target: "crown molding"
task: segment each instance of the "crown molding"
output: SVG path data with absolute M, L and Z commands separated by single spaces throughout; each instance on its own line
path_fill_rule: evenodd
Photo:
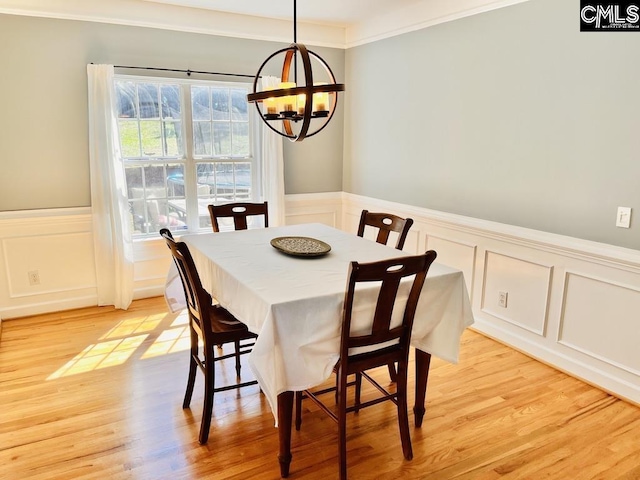
M 143 0 L 51 0 L 0 0 L 0 13 L 137 26 L 212 35 L 288 43 L 292 42 L 293 21 L 215 11 L 210 9 L 189 7 Z M 523 0 L 422 0 L 405 7 L 398 7 L 377 16 L 365 18 L 362 22 L 344 27 L 298 21 L 298 38 L 305 44 L 317 46 L 346 49 L 462 18 L 528 1 Z
M 380 16 L 369 18 L 365 21 L 347 28 L 345 48 L 350 48 L 418 30 L 466 17 L 525 2 L 530 0 L 458 0 L 454 2 L 449 0 L 433 0 L 414 3 L 404 8 L 399 8 Z
M 221 12 L 205 9 L 185 7 L 137 0 L 49 0 L 45 2 L 38 0 L 0 0 L 0 13 L 15 15 L 41 17 L 135 26 L 212 35 L 289 43 L 293 42 L 293 25 L 292 21 Z M 345 48 L 345 28 L 301 22 L 298 21 L 298 38 L 306 44 L 325 47 L 338 48 Z

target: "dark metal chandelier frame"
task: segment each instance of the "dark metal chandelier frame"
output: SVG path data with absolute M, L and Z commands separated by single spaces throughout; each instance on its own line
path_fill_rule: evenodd
M 337 93 L 345 90 L 344 84 L 338 84 L 330 67 L 320 56 L 309 50 L 302 44 L 297 43 L 297 17 L 296 0 L 294 0 L 294 42 L 289 47 L 276 51 L 265 60 L 259 69 L 254 79 L 253 86 L 253 93 L 247 95 L 248 101 L 254 103 L 261 118 L 271 130 L 295 142 L 301 141 L 318 133 L 325 128 L 334 114 L 338 98 Z M 275 57 L 284 53 L 284 60 L 281 77 L 281 88 L 272 90 L 258 91 L 258 82 L 266 65 Z M 296 108 L 287 107 L 280 111 L 270 111 L 265 108 L 265 103 L 269 102 L 273 103 L 286 98 L 294 98 L 299 101 L 304 94 L 304 106 L 298 104 Z M 325 84 L 314 84 L 311 61 L 313 57 L 323 68 L 330 82 Z M 302 63 L 305 82 L 303 86 L 297 86 L 297 61 L 299 55 Z M 318 94 L 327 95 L 326 103 L 313 103 Z M 313 130 L 311 129 L 312 119 L 324 119 L 321 125 Z M 296 134 L 291 122 L 295 123 L 302 122 Z M 294 87 L 290 86 L 291 70 L 293 65 Z M 274 127 L 272 123 L 282 124 L 282 129 Z M 288 85 L 282 88 L 283 83 Z

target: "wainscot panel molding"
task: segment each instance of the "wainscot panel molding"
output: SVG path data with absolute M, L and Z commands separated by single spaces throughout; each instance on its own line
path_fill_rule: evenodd
M 134 242 L 134 299 L 145 298 L 163 295 L 166 282 L 167 274 L 171 261 L 171 256 L 166 244 L 158 234 L 157 238 L 151 238 Z M 175 235 L 179 237 L 179 232 Z
M 640 377 L 640 360 L 638 336 L 640 309 L 640 287 L 620 284 L 570 271 L 566 271 L 564 291 L 565 296 L 558 335 L 558 341 L 585 354 L 624 369 L 635 375 Z M 625 322 L 626 312 L 629 307 L 636 315 L 636 322 Z M 615 335 L 616 342 L 602 341 Z
M 511 323 L 539 335 L 544 336 L 548 317 L 548 298 L 553 267 L 522 259 L 508 256 L 492 251 L 485 251 L 482 297 L 482 312 L 497 318 Z
M 286 195 L 286 224 L 320 222 L 355 234 L 362 209 L 385 212 L 413 218 L 415 222 L 405 245 L 405 252 L 417 253 L 432 248 L 438 251 L 438 262 L 462 269 L 472 302 L 476 322 L 473 328 L 516 349 L 636 404 L 640 404 L 640 367 L 637 354 L 640 337 L 638 322 L 640 307 L 640 251 L 623 248 L 341 192 Z M 97 301 L 92 250 L 90 209 L 62 209 L 54 211 L 0 212 L 0 319 L 95 305 Z M 171 259 L 163 241 L 160 237 L 135 242 L 135 298 L 161 295 Z M 80 254 L 81 262 L 70 265 L 67 255 L 60 252 L 62 238 L 69 250 Z M 28 273 L 38 269 L 40 285 L 30 285 Z M 499 292 L 507 293 L 506 307 L 498 306 Z
M 294 194 L 285 196 L 285 224 L 290 225 L 305 223 L 322 223 L 335 228 L 342 228 L 342 216 L 343 192 L 329 192 L 330 193 Z
M 64 209 L 0 212 L 0 318 L 11 318 L 96 305 L 97 301 L 95 268 L 93 250 L 91 208 L 70 208 Z
M 640 404 L 640 366 L 636 349 L 640 342 L 640 251 L 622 248 L 559 235 L 345 193 L 343 207 L 343 224 L 346 230 L 355 232 L 362 209 L 391 213 L 415 219 L 412 231 L 419 232 L 420 237 L 415 245 L 404 245 L 407 252 L 418 253 L 433 247 L 438 253 L 437 261 L 462 270 L 472 302 L 476 322 L 472 328 L 533 357 L 636 404 Z M 506 293 L 506 307 L 499 306 L 500 292 Z
M 460 241 L 453 240 L 453 239 L 427 233 L 426 236 L 426 249 L 437 251 L 439 262 L 445 264 L 463 271 L 466 285 L 471 301 L 473 301 L 474 283 L 477 248 L 477 245 Z

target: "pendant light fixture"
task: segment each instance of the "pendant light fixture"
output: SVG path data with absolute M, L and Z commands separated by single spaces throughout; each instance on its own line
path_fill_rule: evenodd
M 344 91 L 344 84 L 338 84 L 330 67 L 320 56 L 309 50 L 302 44 L 297 43 L 297 15 L 296 0 L 293 1 L 294 42 L 289 47 L 276 51 L 263 62 L 254 79 L 253 92 L 247 95 L 247 101 L 255 104 L 261 118 L 270 129 L 294 142 L 299 142 L 320 132 L 330 121 L 335 111 L 339 92 Z M 277 88 L 262 91 L 258 91 L 258 82 L 266 65 L 279 56 L 284 56 L 280 83 Z M 324 75 L 318 76 L 318 68 L 313 72 L 312 60 L 316 66 L 320 66 Z M 299 58 L 302 64 L 300 76 L 298 72 Z

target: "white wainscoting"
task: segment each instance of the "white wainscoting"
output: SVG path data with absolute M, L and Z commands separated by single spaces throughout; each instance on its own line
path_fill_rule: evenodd
M 462 270 L 472 302 L 476 322 L 473 328 L 555 367 L 639 405 L 640 398 L 640 251 L 627 249 L 345 193 L 339 192 L 286 196 L 286 224 L 320 222 L 355 233 L 362 209 L 387 212 L 413 218 L 415 222 L 405 244 L 405 251 L 416 253 L 431 249 L 438 251 L 438 261 Z M 96 301 L 90 210 L 85 209 L 0 213 L 0 319 L 95 305 Z M 161 295 L 170 258 L 164 243 L 159 238 L 137 242 L 135 249 L 135 298 Z M 31 286 L 28 274 L 38 270 L 40 284 Z M 498 302 L 501 291 L 507 294 L 506 307 Z
M 75 208 L 20 212 L 4 212 L 0 218 L 0 306 L 0 317 L 9 318 L 94 305 L 97 303 L 90 208 Z M 29 272 L 34 272 L 38 278 L 38 283 L 30 282 Z
M 483 312 L 491 316 L 511 323 L 541 336 L 545 335 L 548 316 L 548 301 L 550 289 L 551 275 L 553 267 L 485 250 L 482 299 L 481 303 Z M 499 303 L 502 297 L 504 303 Z
M 3 212 L 0 216 L 0 318 L 12 318 L 97 305 L 96 279 L 90 207 L 20 212 Z M 136 261 L 134 268 L 134 299 L 162 295 L 170 258 L 166 246 L 159 240 L 136 242 L 134 249 Z M 28 272 L 37 272 L 39 283 L 31 284 Z
M 344 193 L 343 222 L 347 230 L 355 231 L 361 210 L 382 211 L 413 218 L 415 222 L 412 229 L 419 237 L 405 244 L 405 250 L 417 253 L 430 248 L 438 252 L 438 261 L 462 270 L 472 302 L 476 322 L 473 328 L 542 361 L 634 403 L 640 404 L 640 251 L 628 249 L 455 215 Z M 506 307 L 498 305 L 500 292 L 507 293 Z

